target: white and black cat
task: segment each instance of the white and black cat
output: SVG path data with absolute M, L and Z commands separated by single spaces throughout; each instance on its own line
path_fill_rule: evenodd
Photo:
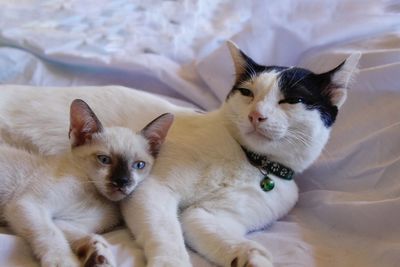
M 356 72 L 359 55 L 353 55 L 337 67 L 325 73 L 316 74 L 305 69 L 258 65 L 233 44 L 228 44 L 233 58 L 236 72 L 236 81 L 225 102 L 218 110 L 204 114 L 182 110 L 148 94 L 122 88 L 94 88 L 87 90 L 61 88 L 50 93 L 49 89 L 27 88 L 17 90 L 13 86 L 0 89 L 0 99 L 5 99 L 0 107 L 1 136 L 4 141 L 23 145 L 44 153 L 55 153 L 63 148 L 66 141 L 58 129 L 62 126 L 62 116 L 58 111 L 62 102 L 72 97 L 78 97 L 86 99 L 105 115 L 107 125 L 122 125 L 137 129 L 141 123 L 132 124 L 128 116 L 136 118 L 157 112 L 162 113 L 168 111 L 176 114 L 176 118 L 150 175 L 122 205 L 123 215 L 127 225 L 143 248 L 147 259 L 147 266 L 158 267 L 162 266 L 185 267 L 192 266 L 184 243 L 220 266 L 251 267 L 265 267 L 274 265 L 269 251 L 256 242 L 246 239 L 245 234 L 251 230 L 259 229 L 287 214 L 297 201 L 298 193 L 293 175 L 303 171 L 317 158 L 328 139 L 331 127 L 335 120 L 338 110 L 345 101 L 349 82 Z M 41 101 L 53 112 L 45 113 L 36 107 L 37 114 L 34 118 L 21 107 L 15 106 L 16 101 L 25 101 L 30 109 L 32 99 Z M 39 120 L 44 128 L 54 127 L 54 131 L 47 133 L 36 126 L 34 131 L 31 124 Z M 46 137 L 57 147 L 49 147 Z M 9 135 L 11 130 L 19 135 Z
M 156 154 L 173 120 L 173 114 L 164 114 L 156 119 L 142 130 L 140 134 L 136 134 L 130 129 L 119 127 L 104 128 L 88 105 L 81 100 L 74 100 L 71 105 L 70 120 L 70 130 L 71 150 L 56 156 L 41 156 L 4 144 L 0 145 L 0 221 L 6 222 L 13 230 L 30 244 L 34 253 L 45 267 L 64 267 L 95 266 L 116 266 L 113 256 L 106 241 L 100 236 L 95 234 L 110 229 L 122 221 L 117 203 L 131 193 L 138 184 L 149 174 Z
M 317 158 L 328 139 L 331 127 L 336 117 L 338 110 L 345 100 L 348 83 L 356 69 L 359 55 L 353 55 L 340 65 L 329 72 L 317 74 L 302 68 L 270 67 L 258 65 L 230 42 L 229 47 L 235 64 L 236 81 L 224 104 L 217 110 L 204 115 L 179 115 L 150 176 L 132 197 L 123 202 L 122 208 L 126 223 L 144 247 L 149 266 L 191 266 L 184 244 L 184 239 L 189 246 L 220 266 L 242 266 L 263 267 L 272 266 L 272 256 L 259 244 L 244 237 L 247 232 L 264 227 L 288 213 L 297 201 L 298 194 L 292 174 L 301 172 Z

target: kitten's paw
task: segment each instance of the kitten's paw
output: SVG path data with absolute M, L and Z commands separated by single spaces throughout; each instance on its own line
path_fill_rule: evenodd
M 44 267 L 79 267 L 81 266 L 80 262 L 74 254 L 68 255 L 56 255 L 52 254 L 54 255 L 44 256 L 41 260 L 41 266 Z
M 233 259 L 231 263 L 231 267 L 273 267 L 272 258 L 269 252 L 264 248 L 257 244 L 251 243 L 240 247 L 237 252 L 237 256 Z
M 78 246 L 77 251 L 78 256 L 81 260 L 84 267 L 112 267 L 116 266 L 114 256 L 109 248 L 109 244 L 104 238 L 99 235 L 93 235 L 89 237 L 82 240 Z

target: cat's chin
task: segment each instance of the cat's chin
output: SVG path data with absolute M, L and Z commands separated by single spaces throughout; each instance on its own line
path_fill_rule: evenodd
M 254 141 L 251 143 L 260 143 L 264 144 L 266 143 L 273 142 L 275 139 L 270 135 L 268 133 L 255 130 L 253 130 L 245 134 L 245 139 Z
M 247 148 L 253 151 L 258 151 L 259 153 L 263 153 L 266 149 L 268 147 L 272 144 L 274 143 L 274 141 L 271 137 L 267 136 L 264 135 L 255 131 L 247 133 L 246 133 L 241 136 L 239 143 Z
M 129 193 L 118 189 L 111 189 L 113 190 L 110 190 L 105 194 L 106 198 L 107 198 L 112 201 L 119 201 L 123 199 L 129 195 Z

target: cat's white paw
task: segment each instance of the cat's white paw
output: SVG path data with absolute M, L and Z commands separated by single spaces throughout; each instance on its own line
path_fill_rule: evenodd
M 41 266 L 44 267 L 80 267 L 81 265 L 80 261 L 78 259 L 75 255 L 71 253 L 70 255 L 59 255 L 51 254 L 47 256 L 44 256 L 41 260 Z
M 251 242 L 251 243 L 240 246 L 237 252 L 236 256 L 231 263 L 231 267 L 273 267 L 272 258 L 270 254 L 266 249 L 255 243 Z
M 108 243 L 104 238 L 99 235 L 93 235 L 81 241 L 77 249 L 78 256 L 81 260 L 84 267 L 112 267 L 116 266 L 115 260 Z

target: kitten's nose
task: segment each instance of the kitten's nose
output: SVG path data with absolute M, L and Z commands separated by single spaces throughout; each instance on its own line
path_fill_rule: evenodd
M 122 188 L 129 185 L 131 182 L 130 178 L 128 177 L 120 177 L 117 179 L 112 180 L 113 187 L 114 186 L 118 188 Z
M 257 126 L 262 122 L 268 119 L 265 117 L 263 117 L 263 115 L 257 111 L 251 111 L 248 116 L 249 119 L 251 123 L 255 126 Z

